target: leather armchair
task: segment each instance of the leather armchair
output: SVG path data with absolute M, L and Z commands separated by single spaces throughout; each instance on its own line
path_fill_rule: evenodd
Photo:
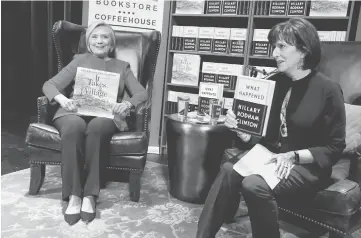
M 329 182 L 329 186 L 323 190 L 319 191 L 314 199 L 308 203 L 298 204 L 279 204 L 280 214 L 280 219 L 287 221 L 311 231 L 323 232 L 328 230 L 330 238 L 341 237 L 352 237 L 351 233 L 356 230 L 361 228 L 361 145 L 359 145 L 356 151 L 352 154 L 343 153 L 338 163 L 333 166 L 331 178 Z M 361 42 L 322 42 L 322 58 L 318 69 L 333 80 L 339 83 L 343 91 L 344 99 L 345 103 L 357 105 L 361 105 Z M 226 149 L 223 160 L 228 160 L 245 148 L 242 144 L 235 148 Z M 357 123 L 361 123 L 360 117 Z M 315 233 L 313 237 L 318 237 Z M 361 134 L 361 130 L 357 132 Z
M 115 32 L 116 38 L 115 57 L 122 60 L 129 62 L 132 70 L 135 76 L 148 92 L 149 97 L 147 101 L 138 105 L 127 119 L 129 131 L 114 134 L 110 143 L 110 152 L 106 169 L 123 171 L 129 174 L 129 182 L 130 200 L 139 202 L 140 192 L 140 178 L 144 169 L 146 161 L 148 146 L 152 88 L 155 69 L 160 43 L 160 32 L 156 31 L 150 31 L 142 32 L 129 28 L 125 30 Z M 51 124 L 53 116 L 58 106 L 51 106 L 46 97 L 42 96 L 37 99 L 37 122 L 30 124 L 27 131 L 26 140 L 27 149 L 29 154 L 29 160 L 31 172 L 29 194 L 33 195 L 37 194 L 41 187 L 44 179 L 46 165 L 61 165 L 61 149 L 59 132 Z M 57 57 L 57 68 L 58 72 L 72 60 L 74 54 L 86 52 L 85 37 L 85 33 L 86 27 L 65 21 L 58 21 L 53 25 L 52 35 Z M 128 97 L 127 91 L 123 98 Z M 106 180 L 105 175 L 100 179 Z

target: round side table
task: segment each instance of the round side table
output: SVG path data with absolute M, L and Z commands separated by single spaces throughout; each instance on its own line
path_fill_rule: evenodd
M 168 165 L 170 185 L 169 191 L 172 196 L 180 200 L 187 202 L 200 204 L 204 203 L 211 186 L 219 171 L 223 153 L 225 149 L 231 147 L 235 135 L 227 127 L 222 124 L 213 125 L 205 124 L 198 124 L 179 120 L 177 114 L 168 115 L 166 126 L 168 157 Z

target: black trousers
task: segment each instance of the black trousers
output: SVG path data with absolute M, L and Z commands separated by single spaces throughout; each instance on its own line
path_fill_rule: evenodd
M 254 238 L 279 238 L 280 236 L 278 221 L 278 215 L 279 215 L 277 202 L 294 200 L 295 202 L 306 201 L 303 199 L 309 199 L 315 196 L 319 181 L 310 181 L 298 173 L 293 168 L 288 179 L 283 180 L 272 190 L 261 176 L 257 175 L 252 175 L 245 177 L 240 176 L 233 168 L 234 162 L 226 162 L 222 167 L 211 188 L 206 200 L 198 222 L 197 238 L 214 238 L 217 233 L 224 222 L 232 222 L 239 205 L 241 192 L 247 205 L 252 229 L 252 234 Z
M 75 195 L 80 197 L 92 195 L 98 197 L 100 189 L 100 178 L 105 168 L 105 163 L 108 156 L 109 144 L 113 134 L 117 129 L 112 119 L 92 117 L 83 117 L 76 115 L 68 115 L 57 118 L 54 122 L 54 125 L 60 132 L 62 148 L 62 199 L 67 201 L 70 195 Z

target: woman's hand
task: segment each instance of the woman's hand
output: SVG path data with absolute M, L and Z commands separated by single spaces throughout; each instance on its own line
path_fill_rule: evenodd
M 290 172 L 294 166 L 295 162 L 295 156 L 294 152 L 290 152 L 277 154 L 272 157 L 270 161 L 265 164 L 276 163 L 276 171 L 278 178 L 283 179 L 287 179 L 290 173 Z
M 67 111 L 70 112 L 76 112 L 78 109 L 78 103 L 75 101 L 66 97 L 62 94 L 59 94 L 54 97 L 54 100 L 58 102 L 61 106 L 63 108 Z
M 236 119 L 236 116 L 233 111 L 229 109 L 227 112 L 226 116 L 225 125 L 226 126 L 231 129 L 237 129 L 238 127 L 238 123 Z M 237 130 L 233 130 L 236 131 L 237 135 L 243 142 L 247 142 L 251 139 L 251 135 L 247 133 L 242 132 Z
M 130 108 L 128 104 L 124 102 L 120 102 L 122 103 L 115 103 L 112 110 L 113 110 L 113 113 L 116 114 L 125 116 L 129 115 L 130 111 Z

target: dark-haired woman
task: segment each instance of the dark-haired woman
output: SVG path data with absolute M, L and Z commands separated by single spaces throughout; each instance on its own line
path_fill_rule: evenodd
M 275 188 L 271 189 L 262 177 L 258 175 L 243 177 L 233 170 L 233 162 L 225 162 L 212 186 L 207 198 L 198 223 L 197 238 L 213 238 L 224 222 L 231 221 L 236 213 L 242 194 L 247 205 L 251 223 L 253 238 L 276 238 L 280 237 L 278 221 L 278 203 L 288 202 L 301 203 L 315 196 L 316 192 L 324 187 L 331 174 L 331 168 L 337 161 L 345 146 L 345 113 L 343 97 L 340 87 L 315 69 L 321 58 L 321 47 L 317 31 L 311 23 L 303 19 L 295 18 L 275 25 L 270 31 L 268 39 L 273 48 L 272 55 L 277 63 L 278 73 L 269 78 L 276 81 L 275 95 L 266 136 L 258 141 L 276 154 L 273 160 L 277 168 L 277 175 L 281 180 Z M 230 128 L 237 128 L 237 123 L 233 111 L 228 111 L 225 125 Z M 238 133 L 239 138 L 245 143 L 249 143 L 251 136 L 243 133 Z

